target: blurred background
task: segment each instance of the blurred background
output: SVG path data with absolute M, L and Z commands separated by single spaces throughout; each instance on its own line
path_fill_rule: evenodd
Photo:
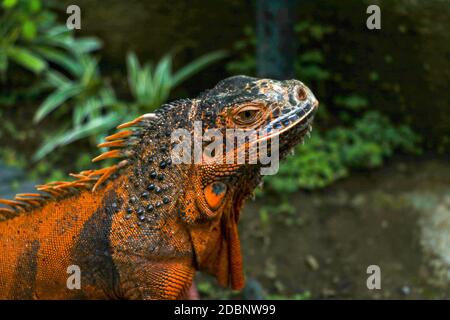
M 356 299 L 450 299 L 450 114 L 449 110 L 450 46 L 450 1 L 446 0 L 353 0 L 205 1 L 33 0 L 0 0 L 0 197 L 11 197 L 17 192 L 31 190 L 35 183 L 66 179 L 68 173 L 94 167 L 90 160 L 99 153 L 95 145 L 114 130 L 115 126 L 157 108 L 166 101 L 195 96 L 227 76 L 241 74 L 282 79 L 297 78 L 309 86 L 321 103 L 311 138 L 283 163 L 277 176 L 266 177 L 264 186 L 246 206 L 240 227 L 248 286 L 241 293 L 218 288 L 213 279 L 201 273 L 195 281 L 202 298 L 291 299 L 345 298 Z M 71 3 L 81 7 L 81 30 L 71 31 L 66 28 L 67 8 Z M 381 30 L 370 30 L 366 27 L 367 7 L 373 3 L 381 7 Z M 381 269 L 381 290 L 367 290 L 368 265 L 378 265 Z

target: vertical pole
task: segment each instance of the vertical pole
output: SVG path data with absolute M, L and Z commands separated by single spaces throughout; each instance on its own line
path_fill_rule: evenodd
M 296 47 L 293 26 L 294 28 L 294 15 L 296 0 L 257 0 L 257 75 L 260 77 L 266 77 L 283 80 L 295 77 L 294 62 Z

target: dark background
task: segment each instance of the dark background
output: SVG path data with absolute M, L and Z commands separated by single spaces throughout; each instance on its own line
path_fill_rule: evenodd
M 322 42 L 320 47 L 327 55 L 326 66 L 331 66 L 341 74 L 346 90 L 355 90 L 370 97 L 373 107 L 387 113 L 395 119 L 408 122 L 427 137 L 426 143 L 435 146 L 448 137 L 450 117 L 448 110 L 449 94 L 448 86 L 450 74 L 448 20 L 450 9 L 448 1 L 384 1 L 368 2 L 355 0 L 339 1 L 297 1 L 294 13 L 298 20 L 311 20 L 334 28 L 337 32 Z M 244 26 L 256 26 L 256 9 L 252 1 L 129 1 L 111 0 L 106 6 L 104 1 L 86 0 L 65 3 L 77 3 L 82 9 L 82 30 L 80 34 L 98 36 L 104 43 L 103 60 L 111 68 L 122 68 L 124 63 L 124 53 L 129 50 L 135 51 L 140 57 L 150 60 L 158 59 L 169 50 L 180 50 L 175 61 L 181 65 L 204 53 L 223 48 L 232 48 L 236 40 L 242 38 Z M 185 85 L 189 95 L 195 95 L 219 81 L 226 73 L 223 63 L 218 63 Z M 378 3 L 382 9 L 382 29 L 371 31 L 366 28 L 366 9 L 368 5 Z M 375 69 L 383 79 L 383 83 L 375 85 L 368 81 L 369 73 Z

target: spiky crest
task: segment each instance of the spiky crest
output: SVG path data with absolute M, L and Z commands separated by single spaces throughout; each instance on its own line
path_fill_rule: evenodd
M 138 140 L 133 137 L 138 136 L 144 126 L 157 119 L 159 117 L 154 113 L 147 113 L 129 122 L 117 126 L 118 132 L 105 138 L 105 142 L 98 145 L 99 149 L 105 147 L 114 149 L 107 151 L 96 157 L 91 161 L 95 162 L 106 159 L 113 158 L 125 158 L 115 165 L 95 170 L 86 170 L 79 173 L 68 174 L 76 179 L 72 181 L 58 181 L 52 182 L 42 185 L 37 185 L 36 189 L 40 193 L 27 193 L 17 194 L 13 200 L 0 199 L 0 203 L 10 208 L 0 207 L 0 221 L 12 218 L 23 213 L 29 212 L 44 205 L 50 201 L 54 200 L 58 200 L 62 198 L 90 188 L 93 193 L 109 178 L 116 172 L 130 164 L 129 159 L 134 153 L 132 147 Z

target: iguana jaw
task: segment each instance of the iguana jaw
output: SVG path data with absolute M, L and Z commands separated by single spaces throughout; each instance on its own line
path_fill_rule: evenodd
M 308 102 L 304 108 L 299 108 L 281 116 L 267 126 L 265 130 L 268 134 L 256 140 L 255 142 L 258 142 L 270 139 L 275 136 L 279 136 L 286 132 L 292 130 L 301 138 L 305 135 L 310 128 L 318 105 L 317 99 L 314 105 Z M 277 127 L 280 129 L 272 129 Z
M 239 213 L 246 196 L 237 193 L 229 196 L 234 198 L 228 200 L 224 204 L 218 211 L 216 217 L 208 221 L 204 221 L 201 225 L 191 226 L 190 232 L 197 269 L 205 271 L 216 277 L 217 281 L 221 286 L 226 287 L 230 286 L 233 290 L 239 290 L 243 288 L 245 283 L 243 271 L 243 262 L 238 231 L 238 225 Z M 204 205 L 197 203 L 197 207 L 201 212 L 204 208 Z

